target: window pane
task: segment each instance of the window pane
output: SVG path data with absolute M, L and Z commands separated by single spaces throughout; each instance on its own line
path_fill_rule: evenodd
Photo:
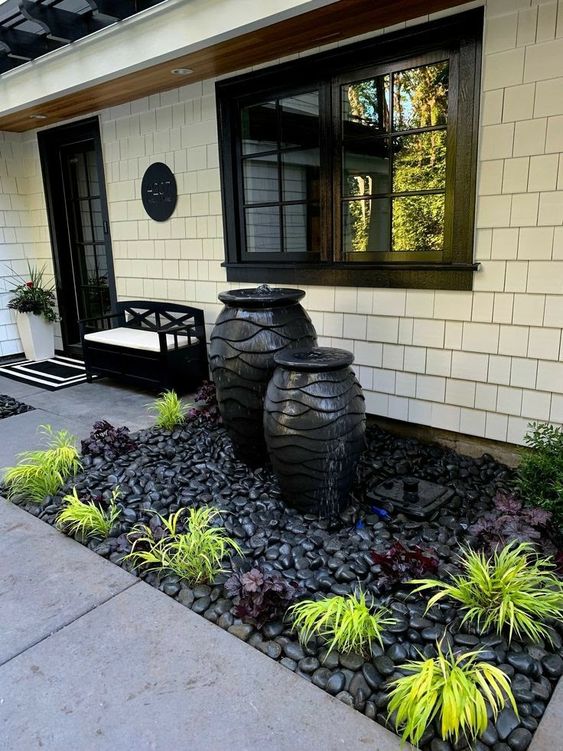
M 284 235 L 284 252 L 318 252 L 320 241 L 320 216 L 318 204 L 294 204 L 283 207 Z
M 439 130 L 398 137 L 393 139 L 393 192 L 399 192 L 445 188 L 446 160 L 446 130 Z
M 447 118 L 448 82 L 448 62 L 418 67 L 393 74 L 393 130 L 400 130 L 427 127 L 446 124 Z
M 266 252 L 270 253 L 281 252 L 280 217 L 280 209 L 276 206 L 274 207 L 265 207 L 249 209 L 245 209 L 246 229 L 246 250 L 248 253 L 261 252 Z
M 244 198 L 245 203 L 266 203 L 279 201 L 278 160 L 277 154 L 267 156 L 250 158 L 243 161 Z
M 282 154 L 283 178 L 283 201 L 306 200 L 319 200 L 320 153 L 318 149 L 311 149 L 286 152 Z
M 389 199 L 358 200 L 343 202 L 343 245 L 345 253 L 358 252 L 377 252 L 389 250 L 390 234 L 390 212 Z
M 348 196 L 365 195 L 381 193 L 388 193 L 390 189 L 390 165 L 388 139 L 376 138 L 354 143 L 352 148 L 344 148 L 343 159 L 344 174 L 343 179 L 343 193 Z
M 353 138 L 351 139 L 370 137 L 375 133 L 388 130 L 389 124 L 389 75 L 353 83 L 342 86 L 342 107 L 343 133 L 344 139 Z
M 392 245 L 392 251 L 442 251 L 444 236 L 444 215 L 445 197 L 442 193 L 434 195 L 418 195 L 393 198 Z
M 260 104 L 242 108 L 241 115 L 242 149 L 242 154 L 264 152 L 276 149 L 278 145 L 278 121 L 276 104 L 273 100 Z
M 319 96 L 318 91 L 314 91 L 279 100 L 281 119 L 281 147 L 300 146 L 319 146 Z

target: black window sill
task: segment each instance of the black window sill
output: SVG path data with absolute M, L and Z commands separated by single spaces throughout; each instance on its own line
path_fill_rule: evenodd
M 238 263 L 222 263 L 227 271 L 227 280 L 235 282 L 270 282 L 299 285 L 315 285 L 361 287 L 408 288 L 454 290 L 473 290 L 473 273 L 479 269 L 479 263 L 463 264 L 444 264 L 417 262 L 404 262 L 395 265 L 371 263 L 367 264 L 355 263 L 326 264 Z

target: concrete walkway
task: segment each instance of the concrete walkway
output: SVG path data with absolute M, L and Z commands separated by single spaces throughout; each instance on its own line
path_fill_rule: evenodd
M 0 747 L 5 751 L 67 751 L 129 751 L 181 751 L 335 751 L 339 749 L 399 751 L 400 743 L 394 735 L 186 608 L 18 508 L 0 499 Z
M 0 748 L 4 751 L 130 751 L 221 751 L 331 751 L 339 749 L 365 749 L 371 751 L 399 751 L 401 745 L 394 735 L 160 592 L 18 508 L 0 498 Z M 155 394 L 124 388 L 107 381 L 81 385 L 53 393 L 0 377 L 0 391 L 35 407 L 35 411 L 0 420 L 0 468 L 15 464 L 18 452 L 39 446 L 38 425 L 49 423 L 54 429 L 67 428 L 79 438 L 87 436 L 95 420 L 102 418 L 135 430 L 153 423 L 145 408 Z

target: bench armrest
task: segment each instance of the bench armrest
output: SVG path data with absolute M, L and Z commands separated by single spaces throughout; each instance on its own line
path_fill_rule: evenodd
M 96 326 L 91 326 L 88 324 L 97 324 L 114 319 L 123 320 L 123 313 L 113 313 L 109 314 L 103 315 L 78 320 L 80 335 L 83 336 L 87 329 L 99 330 L 100 327 Z M 101 330 L 105 327 L 101 326 Z

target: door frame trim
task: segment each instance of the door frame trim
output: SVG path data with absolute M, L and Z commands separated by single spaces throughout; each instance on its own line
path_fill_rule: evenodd
M 100 184 L 100 193 L 102 216 L 107 230 L 105 234 L 108 263 L 108 285 L 112 311 L 114 310 L 117 299 L 114 264 L 102 144 L 99 117 L 95 116 L 65 125 L 49 128 L 38 132 L 37 136 L 48 221 L 58 305 L 61 313 L 61 330 L 64 352 L 71 350 L 76 355 L 76 347 L 68 342 L 64 318 L 65 310 L 65 301 L 63 291 L 63 276 L 61 268 L 61 246 L 57 232 L 62 216 L 68 227 L 62 175 L 59 156 L 61 147 L 85 140 L 93 140 L 96 148 L 96 159 Z M 54 190 L 55 182 L 60 182 L 61 190 Z

